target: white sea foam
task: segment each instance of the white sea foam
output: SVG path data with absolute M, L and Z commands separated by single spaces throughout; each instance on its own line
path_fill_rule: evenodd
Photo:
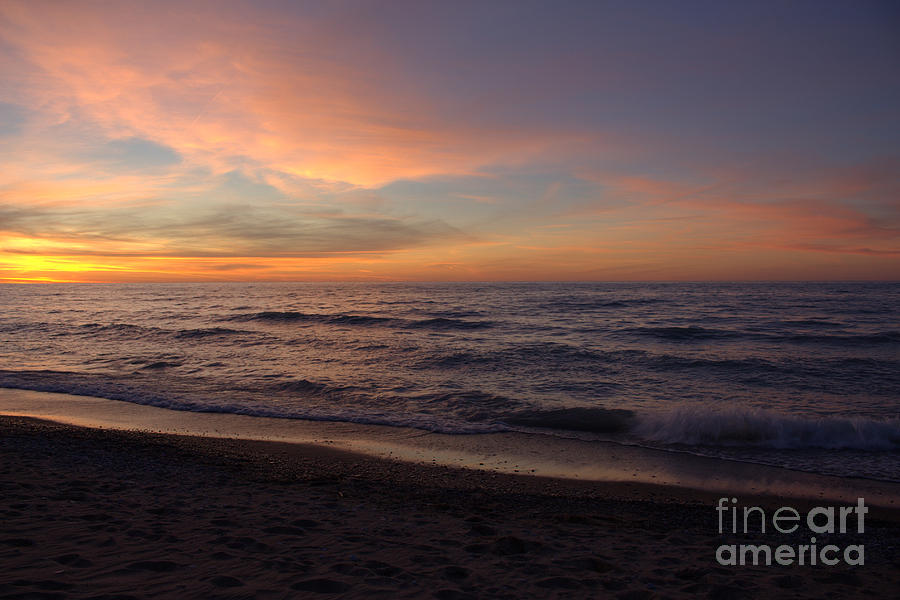
M 900 446 L 900 419 L 879 420 L 862 417 L 815 417 L 790 415 L 764 409 L 736 407 L 712 409 L 708 406 L 686 405 L 663 411 L 652 411 L 640 415 L 632 432 L 644 440 L 668 444 L 759 447 L 781 449 L 821 448 L 826 449 L 897 450 Z

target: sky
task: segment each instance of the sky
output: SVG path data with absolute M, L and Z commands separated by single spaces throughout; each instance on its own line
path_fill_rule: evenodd
M 499 281 L 900 280 L 900 9 L 895 1 L 528 1 L 194 1 L 116 2 L 0 0 L 0 282 L 303 281 Z

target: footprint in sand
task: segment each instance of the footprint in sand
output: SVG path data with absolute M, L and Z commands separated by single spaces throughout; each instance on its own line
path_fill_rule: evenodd
M 306 534 L 306 530 L 299 527 L 287 526 L 274 526 L 263 529 L 263 533 L 278 535 L 285 535 L 302 536 Z
M 76 568 L 84 568 L 92 566 L 93 562 L 80 556 L 79 554 L 67 554 L 54 559 L 57 563 Z
M 471 572 L 466 568 L 454 565 L 450 565 L 443 569 L 443 576 L 447 579 L 454 581 L 458 581 L 467 578 Z
M 244 584 L 242 581 L 236 578 L 229 576 L 219 575 L 221 576 L 216 576 L 211 579 L 210 582 L 217 587 L 226 588 L 242 587 Z
M 350 589 L 350 586 L 344 582 L 321 578 L 298 582 L 292 585 L 291 589 L 298 591 L 307 591 L 319 593 L 341 593 Z
M 133 570 L 151 571 L 158 573 L 172 572 L 180 567 L 177 563 L 170 561 L 138 561 L 129 565 L 128 569 Z

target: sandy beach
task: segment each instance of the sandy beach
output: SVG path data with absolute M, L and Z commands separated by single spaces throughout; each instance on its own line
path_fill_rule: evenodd
M 388 598 L 566 598 L 615 597 L 619 598 L 890 597 L 900 585 L 900 528 L 895 510 L 872 508 L 863 535 L 843 534 L 840 544 L 865 543 L 864 566 L 721 566 L 714 557 L 721 543 L 762 543 L 764 536 L 720 536 L 716 529 L 715 494 L 664 486 L 551 479 L 388 461 L 319 446 L 89 429 L 18 417 L 1 417 L 0 422 L 0 472 L 2 528 L 0 535 L 0 598 L 291 598 L 295 597 Z M 779 498 L 753 498 L 761 507 L 779 504 Z M 785 543 L 804 543 L 807 539 L 784 536 Z

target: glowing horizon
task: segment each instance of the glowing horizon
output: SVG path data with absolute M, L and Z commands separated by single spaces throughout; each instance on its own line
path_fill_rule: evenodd
M 551 3 L 295 2 L 63 3 L 8 0 L 0 4 L 0 158 L 0 282 L 235 281 L 371 280 L 375 281 L 900 280 L 900 51 L 897 10 L 890 2 L 732 3 Z

